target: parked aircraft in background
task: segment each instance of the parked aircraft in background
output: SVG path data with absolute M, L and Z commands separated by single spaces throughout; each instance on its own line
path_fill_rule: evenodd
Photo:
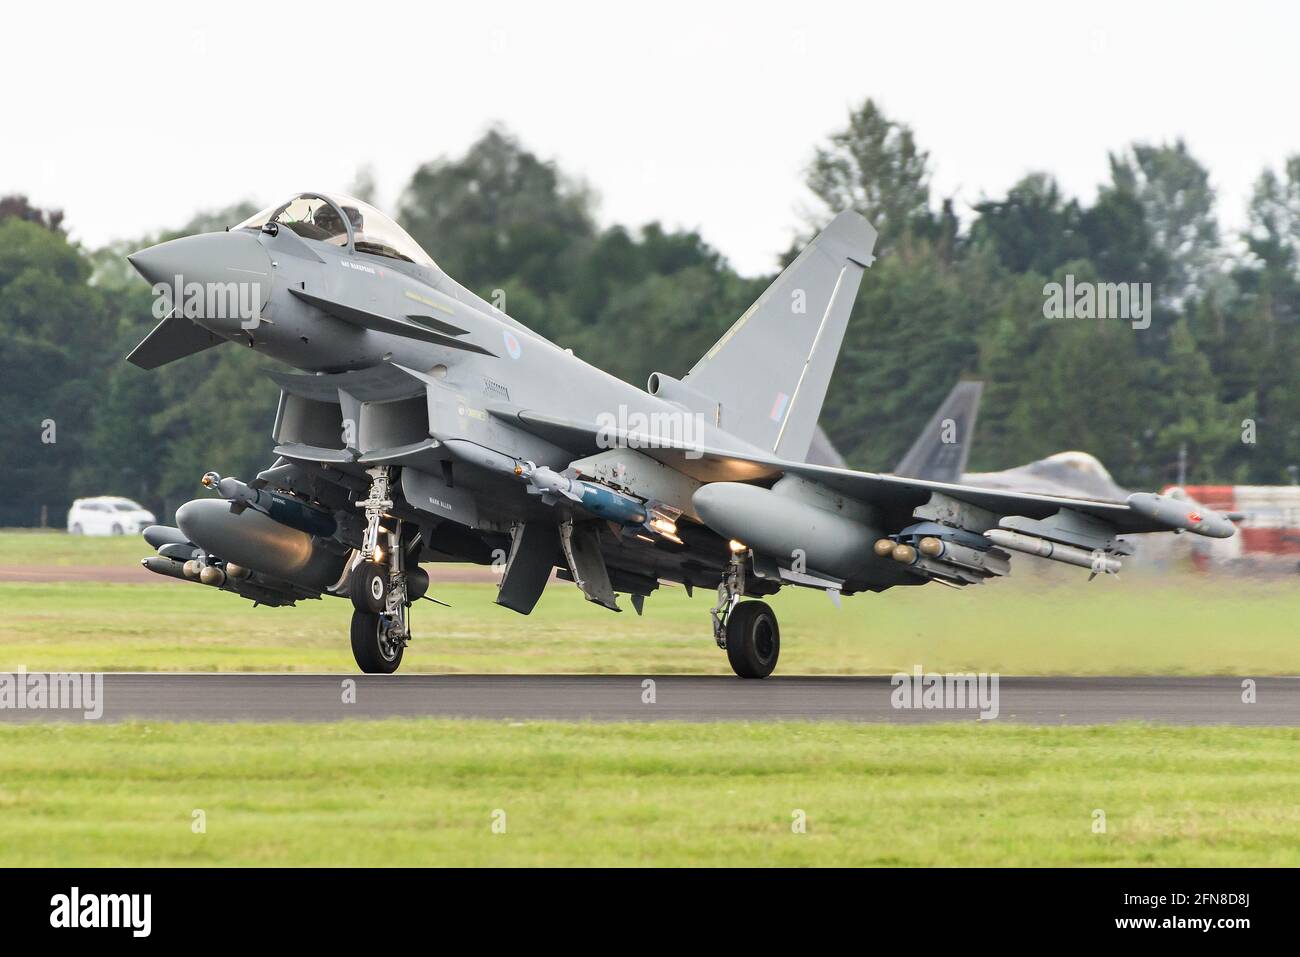
M 974 380 L 957 382 L 894 471 L 896 475 L 931 479 L 1006 491 L 1056 495 L 1116 502 L 1123 502 L 1130 493 L 1115 483 L 1110 474 L 1095 456 L 1081 451 L 1060 452 L 1037 461 L 996 472 L 971 473 L 965 471 L 972 445 L 984 383 Z
M 959 381 L 950 391 L 929 421 L 918 433 L 913 443 L 891 474 L 940 482 L 959 482 L 967 461 L 983 384 L 977 381 Z M 815 430 L 807 458 L 808 463 L 846 469 L 848 464 L 819 425 Z
M 1132 493 L 1115 482 L 1107 469 L 1096 457 L 1084 451 L 1064 451 L 1027 464 L 996 472 L 970 473 L 964 470 L 972 445 L 983 383 L 973 381 L 956 384 L 897 467 L 895 474 L 1011 491 L 1032 492 L 1116 502 L 1123 501 Z M 1217 511 L 1241 527 L 1242 535 L 1221 539 L 1196 538 L 1192 544 L 1192 557 L 1200 566 L 1245 560 L 1253 565 L 1295 567 L 1300 558 L 1300 486 L 1170 486 L 1163 491 L 1169 497 Z
M 955 384 L 894 469 L 892 474 L 939 482 L 962 483 L 972 444 L 982 392 L 983 383 L 978 381 L 960 381 Z

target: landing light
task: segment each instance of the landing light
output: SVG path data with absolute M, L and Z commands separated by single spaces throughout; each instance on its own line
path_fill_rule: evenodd
M 729 543 L 730 550 L 734 553 L 740 553 L 748 550 L 748 546 L 738 540 L 732 539 Z
M 672 520 L 661 517 L 654 517 L 649 523 L 651 529 L 666 536 L 676 536 L 677 532 L 677 526 Z

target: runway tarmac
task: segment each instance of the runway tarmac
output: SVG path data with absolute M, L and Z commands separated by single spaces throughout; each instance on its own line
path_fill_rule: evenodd
M 108 673 L 102 677 L 102 720 L 305 721 L 427 716 L 525 720 L 534 719 L 618 721 L 825 720 L 902 723 L 980 720 L 981 706 L 935 709 L 894 707 L 899 697 L 889 676 L 845 677 L 774 677 L 760 682 L 713 676 L 437 675 Z M 995 720 L 1045 724 L 1086 724 L 1125 721 L 1150 721 L 1189 725 L 1300 725 L 1300 677 L 1255 678 L 1255 703 L 1243 702 L 1243 679 L 1227 677 L 1002 677 L 998 680 Z M 83 709 L 19 708 L 0 704 L 0 721 L 83 720 Z

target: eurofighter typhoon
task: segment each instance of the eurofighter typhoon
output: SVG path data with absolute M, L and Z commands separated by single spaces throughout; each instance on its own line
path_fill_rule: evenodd
M 142 563 L 151 570 L 275 606 L 329 596 L 352 602 L 350 641 L 363 672 L 393 673 L 412 639 L 410 605 L 429 596 L 430 569 L 448 561 L 494 565 L 501 570 L 496 603 L 523 616 L 532 612 L 552 576 L 575 584 L 588 600 L 618 613 L 622 594 L 638 612 L 661 583 L 717 591 L 710 612 L 713 638 L 741 678 L 766 678 L 778 663 L 780 636 L 776 615 L 764 599 L 789 586 L 824 590 L 833 597 L 933 582 L 960 587 L 1007 575 L 1013 553 L 1024 553 L 1102 573 L 1114 573 L 1133 548 L 1126 535 L 1175 529 L 1220 538 L 1235 533 L 1226 516 L 1148 492 L 1104 502 L 809 464 L 818 418 L 860 283 L 873 260 L 876 230 L 856 212 L 838 214 L 704 356 L 681 378 L 656 371 L 644 391 L 596 369 L 467 290 L 444 272 L 394 221 L 366 203 L 341 195 L 305 192 L 225 231 L 172 240 L 128 257 L 170 311 L 128 358 L 147 370 L 229 341 L 253 348 L 289 367 L 272 375 L 281 391 L 273 429 L 275 462 L 248 482 L 210 472 L 201 478 L 210 493 L 177 509 L 177 527 L 152 526 L 144 537 L 159 552 Z

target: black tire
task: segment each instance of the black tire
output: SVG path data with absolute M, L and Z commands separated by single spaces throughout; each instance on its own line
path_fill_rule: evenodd
M 80 523 L 74 523 L 71 530 L 71 534 L 76 535 L 84 535 L 84 529 Z
M 775 614 L 765 602 L 754 600 L 741 602 L 731 611 L 726 624 L 726 649 L 729 661 L 735 673 L 741 678 L 760 679 L 769 676 L 775 668 L 779 657 L 780 647 L 779 628 Z
M 376 613 L 384 612 L 387 603 L 388 567 L 381 562 L 360 562 L 352 572 L 349 581 L 349 592 L 353 605 L 358 611 Z
M 114 524 L 111 529 L 111 534 L 115 536 L 119 536 L 123 534 L 123 530 L 121 526 L 117 524 Z
M 404 652 L 404 644 L 391 645 L 381 639 L 382 618 L 379 614 L 358 610 L 353 613 L 351 623 L 351 644 L 355 661 L 362 672 L 369 674 L 392 674 L 399 668 Z

